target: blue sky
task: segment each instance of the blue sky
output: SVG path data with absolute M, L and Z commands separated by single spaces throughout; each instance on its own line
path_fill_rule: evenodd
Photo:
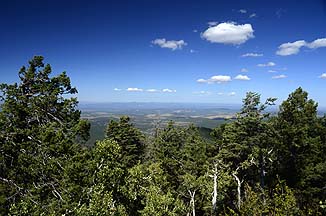
M 33 55 L 43 55 L 46 62 L 51 64 L 54 74 L 66 71 L 79 92 L 78 99 L 83 102 L 161 102 L 240 103 L 247 91 L 255 91 L 261 93 L 263 98 L 276 96 L 280 101 L 286 99 L 289 93 L 301 86 L 322 106 L 326 107 L 326 2 L 321 0 L 279 1 L 244 0 L 206 1 L 161 1 L 157 0 L 135 1 L 118 0 L 114 1 L 76 1 L 70 0 L 44 1 L 22 1 L 9 0 L 0 2 L 0 82 L 12 83 L 18 81 L 18 71 Z

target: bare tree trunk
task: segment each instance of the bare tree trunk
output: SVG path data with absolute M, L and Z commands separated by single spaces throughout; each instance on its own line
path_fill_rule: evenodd
M 239 177 L 236 175 L 236 172 L 231 175 L 235 178 L 235 179 L 237 183 L 237 200 L 238 198 L 237 202 L 237 206 L 240 211 L 241 205 L 241 185 L 243 181 L 240 181 Z
M 217 194 L 217 164 L 214 164 L 213 175 L 213 179 L 214 183 L 213 192 L 212 203 L 214 213 L 216 210 Z
M 192 193 L 189 189 L 188 191 L 191 197 L 190 204 L 192 207 L 192 212 L 193 216 L 195 216 L 195 194 L 196 190 L 195 189 Z

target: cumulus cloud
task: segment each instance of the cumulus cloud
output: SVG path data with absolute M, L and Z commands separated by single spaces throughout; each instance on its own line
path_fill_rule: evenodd
M 278 48 L 278 49 L 276 53 L 278 55 L 285 56 L 297 54 L 300 50 L 300 48 L 306 45 L 306 42 L 304 40 L 300 40 L 292 43 L 287 43 L 281 44 Z
M 251 24 L 236 25 L 238 24 L 230 22 L 226 22 L 213 26 L 211 26 L 205 31 L 201 34 L 201 37 L 212 43 L 219 43 L 226 44 L 239 45 L 244 43 L 248 40 L 255 37 L 253 33 L 254 31 L 251 25 Z
M 141 92 L 144 90 L 140 88 L 127 88 L 127 91 L 132 92 Z
M 117 91 L 121 91 L 123 89 L 115 88 L 112 90 Z
M 322 47 L 326 47 L 326 38 L 319 38 L 321 39 L 317 39 L 312 42 L 308 44 L 307 43 L 307 47 L 308 47 L 312 49 L 320 48 Z
M 301 40 L 293 42 L 284 43 L 279 46 L 277 51 L 276 52 L 277 55 L 286 56 L 297 54 L 299 53 L 301 48 L 304 47 L 306 47 L 310 49 L 315 49 L 323 47 L 326 47 L 326 38 L 320 38 L 315 40 L 310 43 L 306 42 L 305 40 Z
M 162 92 L 171 93 L 175 93 L 176 91 L 176 90 L 165 88 L 167 89 L 163 89 Z
M 184 45 L 185 46 L 188 44 L 183 40 L 177 40 L 179 41 L 173 40 L 167 40 L 164 38 L 161 39 L 156 39 L 151 42 L 152 44 L 160 46 L 161 48 L 165 48 L 172 49 L 173 51 L 178 49 L 182 49 Z
M 240 74 L 238 75 L 233 79 L 238 80 L 242 80 L 247 81 L 251 79 L 246 75 L 242 75 Z
M 240 9 L 239 12 L 243 14 L 247 13 L 247 10 L 245 9 Z
M 273 62 L 269 62 L 265 64 L 259 64 L 256 66 L 261 67 L 271 67 L 277 65 Z
M 245 68 L 243 68 L 242 67 L 241 72 L 245 73 L 250 71 L 249 70 Z
M 326 79 L 326 73 L 324 73 L 320 75 L 319 78 Z
M 273 76 L 272 79 L 282 79 L 287 77 L 287 76 L 282 74 L 282 75 Z
M 215 75 L 208 79 L 198 79 L 197 82 L 200 83 L 218 83 L 218 84 L 227 82 L 231 81 L 231 77 L 226 75 Z
M 263 55 L 264 54 L 256 53 L 246 53 L 241 56 L 243 57 L 262 57 Z

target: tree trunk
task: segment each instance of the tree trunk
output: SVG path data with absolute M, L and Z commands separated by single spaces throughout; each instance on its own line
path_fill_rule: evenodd
M 192 207 L 192 215 L 195 216 L 195 194 L 196 190 L 195 189 L 192 193 L 189 189 L 188 191 L 191 197 L 190 204 Z
M 214 185 L 213 190 L 213 195 L 212 200 L 213 212 L 217 211 L 216 210 L 217 194 L 217 164 L 214 165 L 213 176 Z
M 239 178 L 234 172 L 232 175 L 235 179 L 237 183 L 237 200 L 238 198 L 237 202 L 237 206 L 240 211 L 241 205 L 241 188 L 242 180 L 241 182 Z

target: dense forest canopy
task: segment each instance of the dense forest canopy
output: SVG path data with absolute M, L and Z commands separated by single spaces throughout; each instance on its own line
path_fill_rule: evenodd
M 157 127 L 152 135 L 145 135 L 131 123 L 129 117 L 124 116 L 118 121 L 108 121 L 105 139 L 97 141 L 93 147 L 87 147 L 83 144 L 89 139 L 90 122 L 81 119 L 77 99 L 71 96 L 77 93 L 77 89 L 71 86 L 70 80 L 65 72 L 51 77 L 51 65 L 43 63 L 43 57 L 35 56 L 26 67 L 22 67 L 19 73 L 20 83 L 0 85 L 1 97 L 0 126 L 0 215 L 166 215 L 326 215 L 326 117 L 317 117 L 317 103 L 308 97 L 308 93 L 299 87 L 281 104 L 277 115 L 272 116 L 266 111 L 267 107 L 274 105 L 275 97 L 262 102 L 258 93 L 248 92 L 243 101 L 242 108 L 235 120 L 216 127 L 211 134 L 212 139 L 204 139 L 195 126 L 180 127 L 171 122 L 164 128 Z

